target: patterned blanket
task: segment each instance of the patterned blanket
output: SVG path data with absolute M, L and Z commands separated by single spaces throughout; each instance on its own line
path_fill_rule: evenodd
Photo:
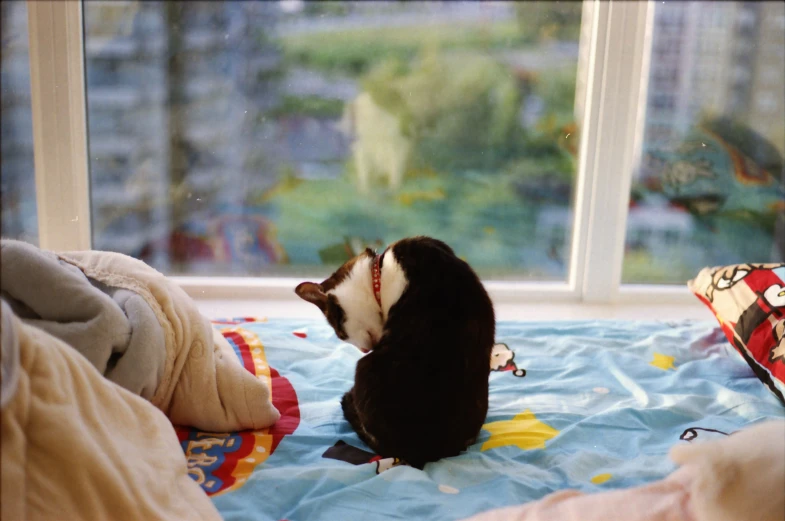
M 634 487 L 664 478 L 675 469 L 667 454 L 672 446 L 724 436 L 767 419 L 785 417 L 785 410 L 725 339 L 722 331 L 710 322 L 655 322 L 599 321 L 538 323 L 500 322 L 490 381 L 490 410 L 478 442 L 462 455 L 431 464 L 419 471 L 372 453 L 358 438 L 341 415 L 339 397 L 351 387 L 356 362 L 362 355 L 357 349 L 336 339 L 330 328 L 320 322 L 239 318 L 214 322 L 247 370 L 271 385 L 273 402 L 283 417 L 270 429 L 229 433 L 212 433 L 186 429 L 177 430 L 192 476 L 211 497 L 225 520 L 281 521 L 335 521 L 405 519 L 436 521 L 458 520 L 496 507 L 526 503 L 567 487 L 588 492 Z

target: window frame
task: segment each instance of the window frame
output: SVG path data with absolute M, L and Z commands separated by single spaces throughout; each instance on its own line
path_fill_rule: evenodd
M 34 161 L 39 243 L 41 247 L 57 251 L 91 249 L 90 199 L 87 142 L 87 123 L 81 2 L 75 0 L 57 1 L 31 1 L 27 1 Z
M 584 0 L 576 90 L 576 113 L 581 123 L 579 162 L 574 190 L 572 239 L 568 275 L 564 282 L 517 282 L 485 281 L 494 301 L 514 304 L 535 302 L 608 304 L 623 303 L 679 304 L 693 301 L 685 285 L 622 285 L 621 280 L 632 173 L 639 158 L 642 143 L 654 3 L 611 0 Z M 28 0 L 28 14 L 36 187 L 40 247 L 57 251 L 91 249 L 90 197 L 83 18 L 83 0 Z M 198 299 L 250 299 L 283 300 L 297 299 L 292 290 L 301 279 L 276 277 L 226 277 L 174 276 L 174 280 L 191 296 Z

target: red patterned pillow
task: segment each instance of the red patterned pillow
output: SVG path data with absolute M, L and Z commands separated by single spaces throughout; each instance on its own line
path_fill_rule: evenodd
M 712 310 L 729 340 L 744 358 L 756 374 L 775 394 L 785 405 L 785 263 L 766 264 L 743 264 L 714 268 L 704 268 L 695 279 L 688 282 L 689 289 Z

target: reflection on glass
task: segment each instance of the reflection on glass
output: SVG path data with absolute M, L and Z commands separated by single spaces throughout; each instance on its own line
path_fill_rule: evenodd
M 33 147 L 27 21 L 27 2 L 0 2 L 0 20 L 2 39 L 2 56 L 0 70 L 0 87 L 2 150 L 0 156 L 0 184 L 2 237 L 18 239 L 37 244 L 38 240 L 33 155 Z
M 581 4 L 573 2 L 133 2 L 85 2 L 86 46 L 94 247 L 136 255 L 169 274 L 285 274 L 327 272 L 364 246 L 379 247 L 404 236 L 427 234 L 443 239 L 487 277 L 564 280 L 572 225 L 569 216 L 577 149 L 575 105 Z
M 704 266 L 785 260 L 785 171 L 783 165 L 785 138 L 785 2 L 681 2 L 656 2 L 642 160 L 634 175 L 628 223 L 623 283 L 683 283 Z

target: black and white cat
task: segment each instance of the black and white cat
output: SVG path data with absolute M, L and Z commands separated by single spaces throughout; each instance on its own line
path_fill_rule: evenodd
M 322 283 L 304 282 L 296 288 L 297 295 L 320 308 L 339 337 L 368 353 L 357 363 L 354 387 L 342 398 L 342 408 L 345 416 L 362 440 L 380 456 L 398 458 L 419 469 L 429 462 L 459 454 L 475 441 L 487 414 L 488 400 L 489 361 L 495 334 L 495 318 L 492 302 L 475 272 L 442 241 L 426 237 L 414 237 L 395 242 L 379 256 L 369 249 L 346 263 Z

